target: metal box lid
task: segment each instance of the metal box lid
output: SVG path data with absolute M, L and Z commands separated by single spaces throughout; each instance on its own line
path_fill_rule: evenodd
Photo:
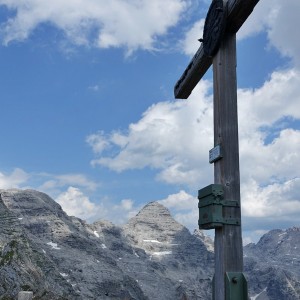
M 198 191 L 198 198 L 199 200 L 208 196 L 212 195 L 215 197 L 223 197 L 224 193 L 223 185 L 219 184 L 211 184 L 202 189 Z

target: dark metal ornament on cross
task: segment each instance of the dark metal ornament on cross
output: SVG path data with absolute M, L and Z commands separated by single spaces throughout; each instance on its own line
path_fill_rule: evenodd
M 213 282 L 213 300 L 248 300 L 247 282 L 243 274 L 243 254 L 241 222 L 239 160 L 237 99 L 236 58 L 236 34 L 253 10 L 259 0 L 213 0 L 206 17 L 203 36 L 201 45 L 181 77 L 176 84 L 174 90 L 175 98 L 187 99 L 197 84 L 204 75 L 211 65 L 213 65 L 214 117 L 214 147 L 210 152 L 210 163 L 214 163 L 214 184 L 201 189 L 198 194 L 199 204 L 199 229 L 215 229 L 215 274 Z

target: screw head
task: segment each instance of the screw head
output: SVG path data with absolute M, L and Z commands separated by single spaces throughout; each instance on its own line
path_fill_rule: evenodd
M 238 278 L 237 277 L 233 277 L 232 280 L 233 283 L 236 284 L 238 283 Z

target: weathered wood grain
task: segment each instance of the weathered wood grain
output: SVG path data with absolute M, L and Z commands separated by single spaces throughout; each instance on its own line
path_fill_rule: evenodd
M 212 63 L 212 58 L 204 54 L 202 43 L 201 45 L 189 64 L 180 78 L 177 82 L 174 88 L 174 92 L 175 98 L 180 99 L 187 99 L 197 84 L 208 70 Z M 236 33 L 240 28 L 249 16 L 258 2 L 260 0 L 228 0 L 228 12 L 226 32 L 232 33 Z
M 214 85 L 214 145 L 221 144 L 224 158 L 214 163 L 214 171 L 215 183 L 224 185 L 224 200 L 236 200 L 240 205 L 240 185 L 239 162 L 238 122 L 237 103 L 236 63 L 236 38 L 235 34 L 227 34 L 218 52 L 213 61 Z M 243 272 L 243 255 L 241 226 L 225 225 L 221 229 L 216 229 L 215 236 L 215 300 L 225 300 L 225 289 L 224 282 L 225 272 Z M 241 218 L 240 206 L 236 207 L 224 208 L 223 215 L 224 218 Z

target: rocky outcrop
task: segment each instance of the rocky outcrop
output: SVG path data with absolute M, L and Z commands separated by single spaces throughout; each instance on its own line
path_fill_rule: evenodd
M 77 218 L 67 216 L 58 204 L 47 195 L 33 190 L 0 190 L 0 299 L 15 299 L 20 290 L 32 290 L 36 299 L 78 299 L 163 300 L 211 299 L 211 279 L 213 275 L 213 241 L 201 231 L 197 230 L 192 234 L 183 226 L 174 220 L 168 210 L 157 202 L 149 203 L 123 227 L 119 227 L 107 221 L 100 221 L 90 224 Z M 300 235 L 299 228 L 293 228 L 285 231 L 275 230 L 263 236 L 257 244 L 251 244 L 245 247 L 245 269 L 249 284 L 251 299 L 266 300 L 299 299 L 300 291 L 299 257 Z
M 2 265 L 0 271 L 0 296 L 14 299 L 20 290 L 32 290 L 37 299 L 147 299 L 135 280 L 127 275 L 119 266 L 114 256 L 102 246 L 102 244 L 86 223 L 78 219 L 68 217 L 57 203 L 45 194 L 30 190 L 24 191 L 11 190 L 9 191 L 1 191 L 2 209 L 7 217 L 3 221 L 9 225 L 13 223 L 11 237 L 6 235 L 1 239 L 2 253 L 1 257 Z
M 156 202 L 152 202 L 147 205 L 133 218 L 123 227 L 125 236 L 129 239 L 131 245 L 138 249 L 144 250 L 150 264 L 152 268 L 156 270 L 155 275 L 151 281 L 148 277 L 149 272 L 146 272 L 147 276 L 138 277 L 143 286 L 147 289 L 147 293 L 151 299 L 209 299 L 211 296 L 211 284 L 213 261 L 213 254 L 208 251 L 202 240 L 195 237 L 183 226 L 174 220 L 167 209 L 162 205 Z M 136 276 L 139 276 L 138 271 Z
M 257 244 L 249 244 L 244 249 L 244 258 L 246 270 L 249 280 L 249 286 L 251 287 L 252 293 L 257 295 L 256 300 L 265 300 L 282 299 L 291 300 L 300 299 L 300 228 L 291 228 L 286 230 L 273 230 L 264 235 Z
M 23 194 L 18 191 L 11 191 L 9 192 L 1 191 L 0 202 L 0 244 L 1 250 L 0 273 L 0 294 L 2 298 L 9 299 L 15 299 L 15 297 L 20 290 L 33 290 L 37 296 L 47 299 L 66 299 L 70 295 L 76 299 L 76 295 L 72 287 L 65 282 L 61 282 L 61 276 L 56 265 L 51 259 L 36 242 L 38 238 L 32 238 L 33 234 L 24 225 L 24 221 L 30 228 L 31 222 L 35 222 L 33 218 L 25 218 L 25 211 L 30 216 L 34 208 Z M 39 231 L 42 226 L 40 223 L 35 231 Z M 21 201 L 14 201 L 13 198 L 17 199 Z M 30 220 L 27 224 L 26 219 Z M 28 208 L 23 210 L 24 206 Z

